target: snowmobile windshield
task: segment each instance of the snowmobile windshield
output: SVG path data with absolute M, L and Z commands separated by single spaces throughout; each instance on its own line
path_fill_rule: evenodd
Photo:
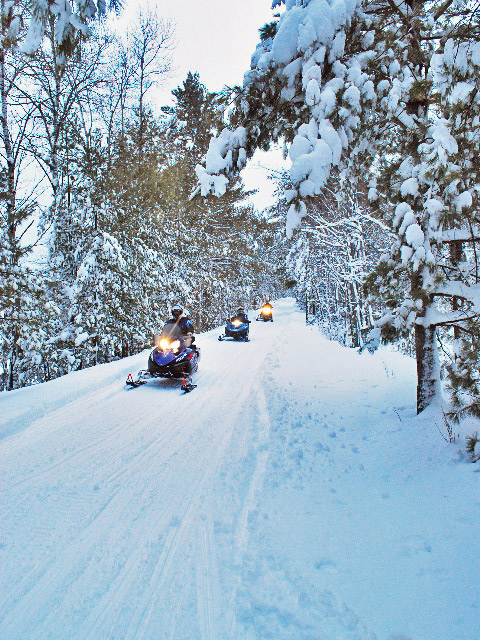
M 170 339 L 180 339 L 183 335 L 182 329 L 180 325 L 172 320 L 168 320 L 165 324 L 162 330 L 161 336 Z

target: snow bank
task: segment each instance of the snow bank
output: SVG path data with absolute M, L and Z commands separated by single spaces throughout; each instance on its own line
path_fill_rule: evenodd
M 114 362 L 100 365 L 72 373 L 45 383 L 0 394 L 0 439 L 26 428 L 35 420 L 75 399 L 90 394 L 94 395 L 99 392 L 103 394 L 108 387 L 112 392 L 122 384 L 128 373 L 136 374 L 138 370 L 146 367 L 149 349 L 139 354 Z

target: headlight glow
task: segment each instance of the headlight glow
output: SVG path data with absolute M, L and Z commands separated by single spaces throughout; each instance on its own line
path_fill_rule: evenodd
M 234 320 L 232 324 L 234 325 L 232 326 L 239 327 L 242 323 L 239 321 L 241 320 Z
M 263 308 L 262 306 L 262 313 L 265 315 L 270 315 L 271 313 L 271 309 L 268 307 L 264 306 Z
M 180 341 L 178 340 L 173 340 L 171 343 L 167 338 L 163 338 L 160 340 L 159 347 L 164 351 L 170 350 L 174 351 L 178 351 L 181 345 Z
M 168 340 L 166 338 L 162 338 L 160 341 L 159 346 L 162 350 L 166 350 L 170 348 L 170 344 Z

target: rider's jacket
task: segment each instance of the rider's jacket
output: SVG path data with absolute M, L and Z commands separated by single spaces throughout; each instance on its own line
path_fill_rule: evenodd
M 168 319 L 164 326 L 162 333 L 176 337 L 194 333 L 194 328 L 193 324 L 189 318 L 183 316 L 176 320 L 174 318 Z

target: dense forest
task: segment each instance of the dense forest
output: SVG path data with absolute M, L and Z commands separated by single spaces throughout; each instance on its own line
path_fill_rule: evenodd
M 421 411 L 436 399 L 442 383 L 452 398 L 450 417 L 480 416 L 480 324 L 479 221 L 480 163 L 480 8 L 469 0 L 357 0 L 275 0 L 273 22 L 260 27 L 260 40 L 242 86 L 211 93 L 196 73 L 189 73 L 164 106 L 154 104 L 155 89 L 170 72 L 175 46 L 174 25 L 151 11 L 140 11 L 126 34 L 111 29 L 104 2 L 74 5 L 2 0 L 2 33 L 0 65 L 1 132 L 0 335 L 2 391 L 44 381 L 74 370 L 129 355 L 146 346 L 173 303 L 183 303 L 200 332 L 219 324 L 236 304 L 252 306 L 290 291 L 326 335 L 349 346 L 372 349 L 387 341 L 417 358 L 417 410 Z M 282 143 L 291 167 L 277 177 L 277 202 L 265 211 L 255 211 L 239 173 L 257 149 L 267 150 L 272 143 Z
M 251 306 L 278 294 L 283 288 L 285 247 L 281 225 L 254 211 L 240 176 L 224 199 L 193 197 L 196 182 L 195 167 L 205 155 L 210 137 L 222 128 L 222 96 L 209 92 L 196 74 L 189 73 L 166 107 L 156 108 L 151 99 L 171 66 L 175 27 L 152 12 L 140 13 L 127 34 L 116 35 L 105 21 L 92 24 L 90 37 L 74 39 L 69 56 L 59 53 L 59 15 L 49 14 L 41 43 L 32 56 L 22 51 L 29 34 L 11 34 L 18 12 L 28 10 L 20 4 L 5 9 L 0 89 L 2 104 L 2 211 L 0 277 L 2 390 L 44 381 L 77 369 L 130 355 L 147 346 L 175 303 L 185 304 L 198 332 L 219 324 L 236 304 Z M 26 243 L 32 225 L 38 225 L 39 236 Z
M 272 23 L 265 25 L 241 90 L 237 91 L 230 126 L 213 139 L 199 177 L 202 193 L 223 193 L 227 183 L 257 148 L 266 149 L 274 141 L 283 141 L 291 164 L 284 193 L 287 237 L 301 229 L 293 252 L 297 257 L 296 270 L 306 290 L 315 292 L 316 312 L 329 327 L 339 317 L 350 318 L 349 342 L 373 349 L 384 339 L 411 351 L 417 362 L 417 409 L 419 413 L 439 398 L 442 377 L 453 401 L 449 414 L 456 420 L 465 415 L 480 417 L 480 323 L 479 220 L 480 162 L 480 7 L 469 0 L 381 0 L 373 1 L 275 0 L 273 5 L 282 7 Z M 360 288 L 369 295 L 362 300 Z

